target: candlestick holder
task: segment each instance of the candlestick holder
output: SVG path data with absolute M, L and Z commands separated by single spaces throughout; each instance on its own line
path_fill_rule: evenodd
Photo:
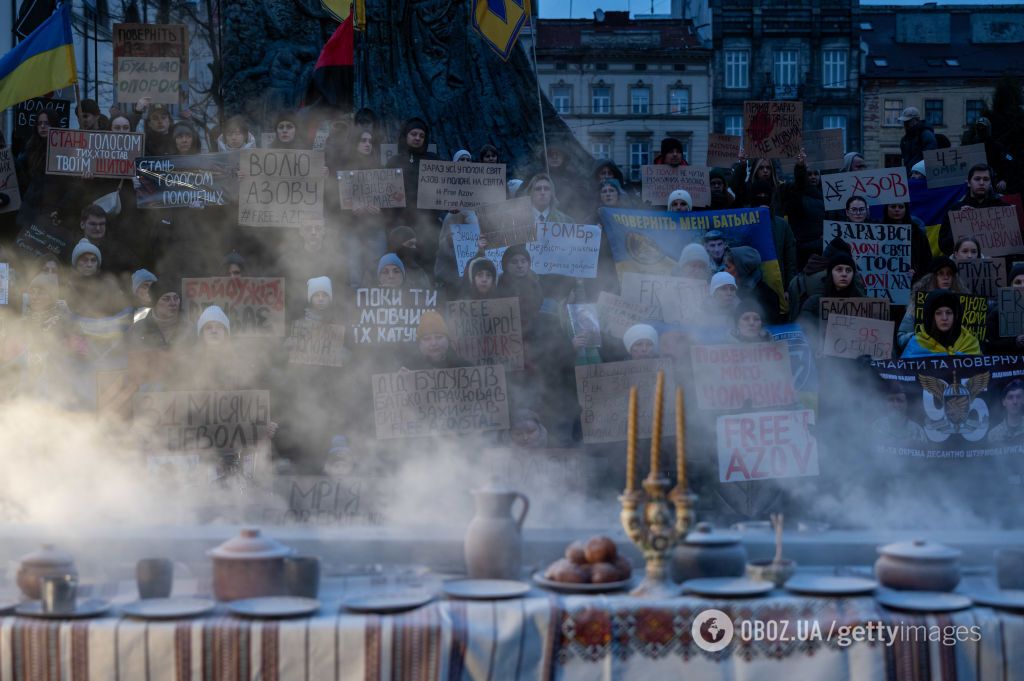
M 620 519 L 628 537 L 642 551 L 645 561 L 645 576 L 642 582 L 632 591 L 631 595 L 658 598 L 666 598 L 679 595 L 680 587 L 672 582 L 669 571 L 672 550 L 686 534 L 694 521 L 693 505 L 696 497 L 677 486 L 669 495 L 669 479 L 659 476 L 646 478 L 642 484 L 645 492 L 629 491 L 620 496 L 622 507 Z

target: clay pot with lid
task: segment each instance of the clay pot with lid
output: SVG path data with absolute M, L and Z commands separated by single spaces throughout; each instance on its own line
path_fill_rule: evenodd
M 284 558 L 295 553 L 293 549 L 262 535 L 258 528 L 244 528 L 241 533 L 207 552 L 213 559 L 213 583 L 214 595 L 218 600 L 227 601 L 249 598 L 282 595 L 286 594 L 284 574 Z
M 952 591 L 960 581 L 960 563 L 961 551 L 941 544 L 918 539 L 910 542 L 895 543 L 879 547 L 880 558 L 875 562 L 875 574 L 880 583 L 884 586 L 895 589 L 927 591 Z
M 687 534 L 684 542 L 675 547 L 672 554 L 671 571 L 673 581 L 680 583 L 689 579 L 715 577 L 738 577 L 744 575 L 747 562 L 747 553 L 739 535 L 715 531 L 709 523 L 702 522 L 696 524 L 693 530 Z
M 77 577 L 78 573 L 73 558 L 70 553 L 59 549 L 51 544 L 44 544 L 40 549 L 24 556 L 21 560 L 16 579 L 18 585 L 22 592 L 30 599 L 37 600 L 41 598 L 41 582 L 44 577 L 55 577 L 70 575 Z

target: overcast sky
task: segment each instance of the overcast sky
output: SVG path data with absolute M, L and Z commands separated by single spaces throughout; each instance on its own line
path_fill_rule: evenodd
M 536 0 L 539 4 L 541 17 L 547 18 L 592 17 L 594 10 L 600 8 L 605 10 L 620 11 L 626 10 L 636 14 L 651 14 L 652 0 Z M 921 0 L 861 0 L 861 5 L 921 5 Z M 1004 5 L 1022 4 L 1018 1 L 1004 0 L 961 0 L 957 2 L 939 4 L 973 5 L 991 4 Z M 671 5 L 671 0 L 653 0 L 655 14 L 669 13 Z

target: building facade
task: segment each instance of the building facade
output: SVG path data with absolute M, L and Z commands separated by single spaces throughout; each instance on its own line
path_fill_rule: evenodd
M 871 165 L 895 167 L 901 165 L 900 142 L 905 130 L 898 118 L 905 107 L 916 106 L 937 135 L 945 135 L 954 146 L 959 146 L 962 135 L 990 102 L 994 86 L 1004 73 L 1021 74 L 1024 70 L 1024 10 L 1019 6 L 936 6 L 932 5 L 917 7 L 872 7 L 862 9 L 859 21 L 865 52 L 862 84 L 864 105 L 863 122 L 865 158 Z
M 742 135 L 743 103 L 748 100 L 801 100 L 804 105 L 804 129 L 810 129 L 843 128 L 846 150 L 860 149 L 859 36 L 856 0 L 783 0 L 768 2 L 757 0 L 711 0 L 714 58 L 714 132 Z
M 536 52 L 538 80 L 542 90 L 581 143 L 595 158 L 614 160 L 632 181 L 639 181 L 641 166 L 653 163 L 660 150 L 660 142 L 666 135 L 682 140 L 685 156 L 691 163 L 704 164 L 711 123 L 711 53 L 699 40 L 692 20 L 675 18 L 630 19 L 628 12 L 597 11 L 593 20 L 565 19 L 542 19 L 538 21 Z M 532 59 L 532 35 L 525 33 L 522 44 Z

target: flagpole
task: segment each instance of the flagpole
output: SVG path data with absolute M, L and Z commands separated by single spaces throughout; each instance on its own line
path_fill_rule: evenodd
M 541 86 L 539 80 L 538 64 L 536 47 L 539 35 L 538 30 L 538 22 L 535 22 L 531 11 L 530 18 L 532 34 L 531 46 L 533 57 L 533 67 L 535 78 L 537 92 L 538 108 L 542 137 L 544 166 L 546 174 L 550 177 L 550 172 L 548 162 L 548 151 L 546 137 L 546 131 L 543 111 Z

